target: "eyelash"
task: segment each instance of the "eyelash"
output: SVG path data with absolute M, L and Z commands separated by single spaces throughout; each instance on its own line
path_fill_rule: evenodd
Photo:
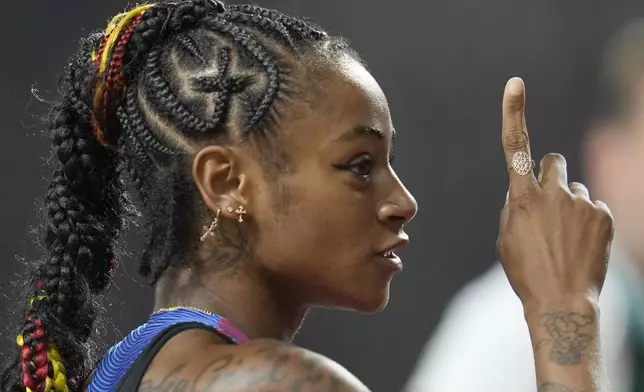
M 344 165 L 338 165 L 337 167 L 342 170 L 347 170 L 353 172 L 357 176 L 363 181 L 368 181 L 372 173 L 373 168 L 374 164 L 373 158 L 368 154 L 363 154 L 351 160 L 348 164 Z M 361 171 L 361 169 L 366 168 L 365 172 Z

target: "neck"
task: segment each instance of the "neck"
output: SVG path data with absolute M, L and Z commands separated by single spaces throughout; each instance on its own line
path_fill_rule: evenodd
M 267 338 L 285 341 L 291 341 L 302 323 L 308 308 L 303 303 L 294 303 L 270 288 L 265 279 L 252 275 L 241 268 L 235 268 L 210 274 L 203 274 L 190 268 L 185 268 L 180 271 L 167 271 L 157 284 L 155 294 L 155 310 L 177 306 L 201 309 L 225 317 L 250 339 Z

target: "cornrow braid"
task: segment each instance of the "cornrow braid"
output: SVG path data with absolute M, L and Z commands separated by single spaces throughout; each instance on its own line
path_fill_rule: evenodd
M 207 62 L 203 55 L 199 50 L 197 42 L 188 34 L 183 34 L 176 37 L 176 43 L 181 46 L 188 54 L 198 61 L 200 65 L 205 65 Z
M 161 67 L 161 52 L 159 48 L 150 53 L 146 66 L 147 79 L 145 85 L 149 99 L 161 116 L 179 124 L 182 130 L 203 133 L 215 131 L 224 119 L 218 116 L 211 119 L 200 118 L 189 110 L 172 92 Z M 267 112 L 278 92 L 280 81 L 280 76 L 276 62 L 272 60 L 270 56 L 249 33 L 221 18 L 214 18 L 202 21 L 205 28 L 211 31 L 218 32 L 231 39 L 243 49 L 247 54 L 252 56 L 256 64 L 264 68 L 268 79 L 267 86 L 261 99 L 245 123 L 249 130 L 257 125 Z M 230 95 L 222 91 L 215 96 L 215 108 L 221 108 L 227 106 Z M 219 72 L 224 73 L 226 69 L 226 63 L 221 63 Z M 221 79 L 225 75 L 220 75 Z
M 61 87 L 62 99 L 49 113 L 47 127 L 53 137 L 53 150 L 57 162 L 46 194 L 45 256 L 31 267 L 29 291 L 18 341 L 20 352 L 2 373 L 2 391 L 30 391 L 79 392 L 90 370 L 90 334 L 93 328 L 95 296 L 109 286 L 116 263 L 116 241 L 125 212 L 134 210 L 126 196 L 124 180 L 130 182 L 138 198 L 136 206 L 144 220 L 145 245 L 138 270 L 154 284 L 168 269 L 181 267 L 199 246 L 199 223 L 207 217 L 208 211 L 199 198 L 190 173 L 191 158 L 200 146 L 253 138 L 265 141 L 285 113 L 311 85 L 307 62 L 342 54 L 357 57 L 341 39 L 332 37 L 308 22 L 271 10 L 248 5 L 226 7 L 217 0 L 165 0 L 155 4 L 144 4 L 116 16 L 104 31 L 81 41 L 81 48 L 71 60 Z M 279 144 L 258 144 L 259 152 L 267 158 L 268 170 L 283 165 Z
M 149 5 L 141 5 L 129 13 L 117 15 L 110 23 L 106 31 L 98 53 L 93 51 L 94 66 L 98 82 L 94 89 L 93 96 L 93 102 L 94 128 L 98 138 L 104 145 L 113 146 L 119 135 L 105 135 L 104 129 L 108 128 L 113 129 L 113 119 L 116 112 L 113 108 L 118 107 L 124 83 L 124 72 L 122 68 L 126 45 L 133 35 L 135 26 L 139 24 L 145 11 L 152 7 Z
M 179 155 L 179 152 L 164 145 L 148 128 L 140 112 L 136 95 L 136 89 L 132 88 L 127 94 L 126 104 L 120 108 L 119 113 L 123 135 L 121 139 L 122 144 L 120 150 L 125 159 L 130 179 L 141 201 L 141 207 L 145 221 L 144 226 L 149 228 L 144 234 L 144 241 L 147 245 L 144 250 L 139 265 L 139 273 L 146 278 L 152 274 L 152 259 L 164 246 L 165 237 L 168 230 L 164 216 L 167 210 L 158 208 L 159 205 L 165 205 L 167 198 L 166 192 L 147 192 L 158 180 L 151 183 L 151 179 L 156 179 L 157 174 L 154 169 L 156 165 L 149 155 L 165 158 Z
M 95 89 L 94 104 L 96 123 L 96 128 L 99 139 L 106 145 L 115 146 L 119 135 L 105 135 L 103 128 L 115 130 L 119 128 L 113 124 L 118 109 L 123 99 L 126 82 L 126 76 L 125 63 L 130 67 L 136 67 L 136 60 L 146 54 L 152 46 L 168 32 L 194 27 L 198 21 L 208 15 L 212 15 L 223 10 L 223 4 L 210 0 L 190 0 L 177 3 L 161 3 L 157 5 L 147 4 L 139 6 L 128 13 L 121 14 L 113 19 L 105 35 L 105 40 L 99 49 L 95 65 L 98 69 L 98 77 L 99 83 Z M 135 45 L 128 45 L 131 39 Z
M 215 31 L 227 36 L 243 48 L 248 54 L 252 55 L 257 64 L 264 68 L 267 78 L 266 88 L 262 97 L 254 109 L 250 114 L 250 118 L 246 122 L 248 130 L 252 130 L 264 117 L 272 106 L 273 102 L 279 91 L 281 79 L 277 63 L 267 51 L 248 33 L 241 28 L 229 22 L 222 18 L 217 18 L 210 20 L 204 21 L 204 27 L 212 31 Z
M 108 122 L 110 112 L 114 112 L 114 109 L 110 109 L 111 104 L 118 103 L 121 98 L 122 92 L 125 87 L 123 64 L 123 59 L 125 55 L 125 49 L 134 32 L 135 27 L 140 23 L 143 15 L 138 15 L 132 23 L 126 27 L 118 39 L 115 49 L 109 59 L 109 65 L 105 77 L 105 91 L 103 95 L 103 115 Z M 113 145 L 117 143 L 115 140 L 104 140 L 105 143 Z M 107 127 L 114 128 L 107 124 Z
M 229 21 L 240 24 L 251 26 L 255 26 L 260 29 L 266 31 L 272 31 L 275 35 L 277 37 L 287 44 L 290 49 L 296 51 L 297 46 L 286 27 L 281 21 L 277 21 L 263 14 L 253 14 L 234 11 L 230 11 L 225 16 Z
M 275 10 L 271 10 L 252 5 L 231 5 L 228 10 L 231 19 L 243 23 L 255 24 L 265 28 L 266 27 L 272 28 L 279 32 L 285 31 L 289 34 L 295 33 L 299 39 L 318 41 L 328 37 L 324 31 L 319 30 L 308 24 L 303 20 L 285 15 Z M 252 16 L 252 18 L 244 18 L 240 15 Z M 273 23 L 266 22 L 271 20 Z
M 120 117 L 122 120 L 121 128 L 129 132 L 131 141 L 138 140 L 142 147 L 136 150 L 140 159 L 143 155 L 143 150 L 146 149 L 157 154 L 168 156 L 178 155 L 179 151 L 174 150 L 167 146 L 156 137 L 149 128 L 141 112 L 138 101 L 136 88 L 131 88 L 127 93 L 125 105 L 121 107 L 122 112 Z
M 152 103 L 163 117 L 172 121 L 180 123 L 185 131 L 191 131 L 199 133 L 204 133 L 215 130 L 219 123 L 215 120 L 201 118 L 194 114 L 173 94 L 171 89 L 163 74 L 160 64 L 161 48 L 156 48 L 150 54 L 146 63 L 147 82 L 145 87 Z

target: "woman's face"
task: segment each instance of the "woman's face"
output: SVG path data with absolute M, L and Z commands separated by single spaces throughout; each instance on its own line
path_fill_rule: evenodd
M 413 218 L 417 211 L 416 201 L 401 182 L 390 165 L 391 148 L 394 134 L 388 106 L 384 93 L 369 72 L 355 60 L 347 58 L 325 77 L 315 96 L 316 101 L 305 115 L 281 125 L 280 146 L 288 157 L 289 169 L 278 181 L 259 181 L 250 198 L 250 212 L 256 232 L 254 251 L 262 271 L 278 284 L 282 294 L 302 299 L 312 304 L 353 309 L 364 312 L 374 312 L 383 308 L 388 300 L 390 279 L 401 267 L 396 258 L 386 257 L 383 253 L 408 241 L 402 227 Z

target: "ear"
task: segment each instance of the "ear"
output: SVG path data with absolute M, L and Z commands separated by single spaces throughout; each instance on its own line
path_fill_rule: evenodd
M 220 210 L 222 215 L 232 218 L 236 218 L 235 210 L 241 206 L 248 208 L 248 201 L 244 195 L 247 194 L 249 179 L 249 175 L 243 171 L 243 158 L 237 149 L 219 145 L 210 145 L 200 150 L 193 158 L 192 172 L 194 180 L 207 207 L 215 214 Z

